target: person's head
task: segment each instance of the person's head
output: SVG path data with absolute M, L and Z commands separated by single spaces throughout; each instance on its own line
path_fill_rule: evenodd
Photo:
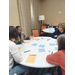
M 20 26 L 16 26 L 18 33 L 21 34 L 22 30 Z
M 58 29 L 61 33 L 62 32 L 65 30 L 65 23 L 59 23 L 58 25 Z
M 63 35 L 59 35 L 57 39 L 58 49 L 59 50 L 63 50 L 61 49 L 65 50 L 65 34 L 61 34 Z
M 12 40 L 13 38 L 13 40 L 18 38 L 18 34 L 17 29 L 13 26 L 9 26 L 9 40 Z

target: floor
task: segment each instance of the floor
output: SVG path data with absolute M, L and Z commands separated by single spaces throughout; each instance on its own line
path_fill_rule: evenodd
M 45 75 L 47 73 L 51 73 L 53 75 L 62 75 L 61 71 L 60 70 L 58 71 L 54 70 L 57 68 L 55 67 L 51 68 L 30 68 L 30 69 L 27 75 Z M 23 75 L 23 74 L 22 73 L 22 75 Z

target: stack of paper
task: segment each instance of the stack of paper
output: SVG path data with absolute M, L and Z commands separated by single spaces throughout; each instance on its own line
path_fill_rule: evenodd
M 45 45 L 39 45 L 39 47 L 45 47 Z
M 17 47 L 19 51 L 22 47 Z
M 50 46 L 55 46 L 55 43 L 49 43 Z
M 39 52 L 45 52 L 45 49 L 38 49 Z
M 33 44 L 32 45 L 32 46 L 36 46 L 39 45 L 35 43 Z
M 33 40 L 37 40 L 37 41 L 41 39 L 35 38 L 33 38 Z
M 34 54 L 29 54 L 29 55 L 25 63 L 34 63 L 36 58 L 36 55 Z
M 23 41 L 28 44 L 29 43 L 31 42 L 29 41 Z

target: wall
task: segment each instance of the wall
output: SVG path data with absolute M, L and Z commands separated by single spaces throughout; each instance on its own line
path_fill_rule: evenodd
M 20 27 L 19 15 L 18 11 L 17 0 L 9 0 L 9 25 L 15 26 L 19 25 Z
M 41 1 L 40 5 L 41 3 L 40 7 L 41 5 L 40 10 L 40 15 L 45 15 L 45 20 L 42 22 L 45 23 L 50 24 L 50 26 L 52 22 L 52 25 L 56 26 L 57 25 L 59 24 L 57 23 L 64 22 L 65 22 L 65 0 L 41 0 Z M 61 14 L 59 14 L 59 11 L 61 11 Z
M 39 29 L 41 24 L 40 25 L 40 21 L 38 21 L 38 16 L 41 15 L 45 15 L 45 20 L 41 22 L 49 24 L 53 23 L 51 24 L 55 26 L 59 24 L 57 23 L 64 22 L 65 22 L 65 0 L 18 0 L 19 1 L 21 2 L 18 2 L 18 5 L 17 2 L 17 0 L 10 0 L 9 1 L 9 25 L 13 25 L 14 26 L 18 25 L 22 27 L 24 33 L 28 35 L 29 37 L 31 34 L 31 29 L 37 29 L 41 30 Z M 59 14 L 59 11 L 61 11 L 61 14 Z M 32 19 L 32 13 L 34 17 Z M 34 11 L 32 12 L 31 13 L 31 9 Z M 31 8 L 31 4 L 32 4 L 32 8 Z M 19 11 L 18 9 L 19 7 Z

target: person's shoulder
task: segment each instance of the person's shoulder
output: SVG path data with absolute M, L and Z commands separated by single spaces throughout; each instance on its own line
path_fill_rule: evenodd
M 24 31 L 23 33 L 22 31 L 21 36 L 22 34 L 25 35 Z
M 61 52 L 64 53 L 65 53 L 65 50 L 62 49 Z
M 13 41 L 9 40 L 9 44 L 12 45 L 16 45 Z
M 64 53 L 65 55 L 65 50 L 59 50 L 58 52 L 59 54 L 63 54 Z
M 9 40 L 9 49 L 13 47 L 14 46 L 15 46 L 17 45 L 13 42 Z
M 23 32 L 20 34 L 22 34 L 26 37 L 28 36 Z
M 55 53 L 59 53 L 59 54 L 63 51 L 61 50 L 60 50 Z
M 55 32 L 59 32 L 58 28 L 57 30 L 56 28 Z

